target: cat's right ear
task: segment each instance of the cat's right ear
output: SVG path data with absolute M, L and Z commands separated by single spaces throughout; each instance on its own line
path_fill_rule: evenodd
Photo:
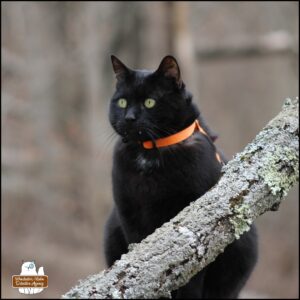
M 130 69 L 124 64 L 116 57 L 113 55 L 111 55 L 111 59 L 114 72 L 116 75 L 117 80 L 123 79 L 124 77 L 130 73 Z

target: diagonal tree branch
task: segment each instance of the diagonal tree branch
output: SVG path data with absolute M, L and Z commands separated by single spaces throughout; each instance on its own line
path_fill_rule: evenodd
M 235 156 L 222 170 L 222 176 L 218 183 L 204 195 L 183 210 L 179 214 L 138 244 L 130 245 L 130 251 L 122 256 L 112 267 L 82 281 L 63 296 L 63 298 L 149 298 L 170 297 L 170 292 L 184 285 L 197 273 L 216 258 L 224 249 L 228 245 L 249 229 L 249 225 L 253 222 L 255 218 L 270 210 L 277 210 L 282 199 L 299 179 L 298 175 L 299 163 L 299 137 L 298 112 L 299 102 L 297 97 L 295 100 L 286 99 L 282 110 L 256 137 L 243 151 Z

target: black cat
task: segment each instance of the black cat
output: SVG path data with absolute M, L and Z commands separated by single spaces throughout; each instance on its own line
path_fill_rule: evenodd
M 120 137 L 115 146 L 113 161 L 113 192 L 115 205 L 105 227 L 105 255 L 108 266 L 112 265 L 122 254 L 127 252 L 129 244 L 139 242 L 177 214 L 185 207 L 209 190 L 218 181 L 222 165 L 213 142 L 216 137 L 206 125 L 197 107 L 192 101 L 192 95 L 187 91 L 181 78 L 178 64 L 172 56 L 166 56 L 162 61 L 158 69 L 154 72 L 143 70 L 132 70 L 128 68 L 116 57 L 112 56 L 112 65 L 117 78 L 116 90 L 111 100 L 109 117 L 111 124 Z M 257 241 L 255 229 L 253 225 L 251 230 L 227 247 L 224 252 L 217 259 L 198 274 L 185 286 L 172 293 L 172 298 L 236 298 L 247 280 L 256 262 L 257 256 Z M 175 144 L 163 147 L 155 147 L 155 142 L 162 138 L 166 138 L 183 130 L 191 125 L 197 119 L 204 131 L 195 130 L 193 134 L 184 140 Z M 153 149 L 145 149 L 144 141 L 152 141 Z M 226 159 L 221 154 L 223 162 Z

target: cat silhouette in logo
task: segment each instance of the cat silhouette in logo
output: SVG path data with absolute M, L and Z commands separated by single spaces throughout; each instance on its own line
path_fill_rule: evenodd
M 43 267 L 40 267 L 37 273 L 35 263 L 34 261 L 29 261 L 27 262 L 23 262 L 20 275 L 26 275 L 30 276 L 39 275 L 44 275 L 44 271 Z M 42 289 L 44 288 L 19 288 L 19 292 L 23 294 L 34 294 L 39 293 L 44 290 Z

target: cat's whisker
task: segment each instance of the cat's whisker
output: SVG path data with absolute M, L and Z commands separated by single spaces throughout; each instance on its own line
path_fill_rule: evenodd
M 118 136 L 116 132 L 114 131 L 107 134 L 109 135 L 105 138 L 105 140 L 103 146 L 97 151 L 96 156 L 101 158 L 102 155 L 105 155 L 110 146 L 115 140 Z

